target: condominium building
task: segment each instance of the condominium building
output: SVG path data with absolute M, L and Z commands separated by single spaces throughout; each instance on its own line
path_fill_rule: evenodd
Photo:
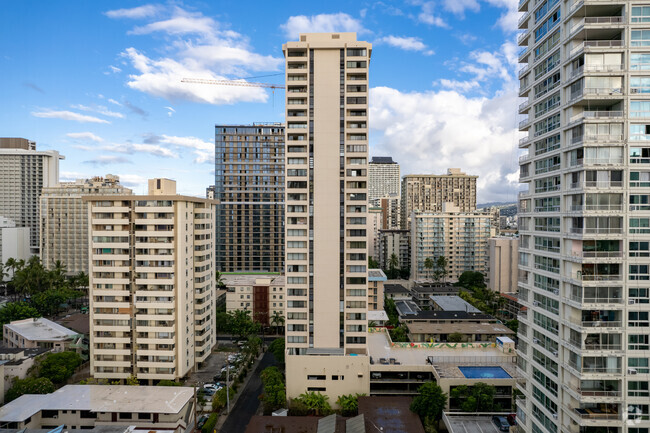
M 27 261 L 32 255 L 30 245 L 30 227 L 17 227 L 14 221 L 0 215 L 0 263 L 3 264 L 10 258 Z M 13 276 L 11 269 L 6 269 L 7 274 L 5 279 L 11 279 Z
M 216 261 L 218 270 L 222 272 L 254 271 L 261 272 L 282 272 L 284 268 L 284 169 L 285 161 L 284 126 L 279 123 L 266 124 L 256 123 L 250 125 L 215 125 L 215 185 L 207 190 L 209 195 L 212 191 L 217 202 L 215 237 L 217 252 Z M 293 175 L 293 167 L 289 172 Z
M 87 204 L 82 200 L 82 196 L 101 195 L 131 194 L 131 190 L 120 185 L 118 177 L 109 174 L 104 177 L 94 177 L 90 179 L 81 179 L 74 182 L 63 182 L 55 186 L 47 187 L 42 189 L 40 210 L 41 218 L 41 231 L 40 248 L 41 260 L 46 268 L 51 268 L 59 260 L 65 267 L 68 275 L 74 275 L 83 272 L 87 274 L 89 270 L 88 247 L 88 219 Z
M 381 208 L 375 207 L 369 207 L 368 211 L 367 224 L 368 253 L 368 255 L 378 262 L 379 259 L 379 231 L 381 228 L 383 217 L 383 212 Z
M 390 262 L 393 255 L 397 256 L 397 268 L 402 269 L 410 269 L 410 230 L 392 229 L 390 230 L 379 230 L 379 263 L 381 269 L 388 269 L 391 267 Z
M 446 281 L 456 281 L 461 274 L 466 271 L 473 271 L 480 272 L 485 275 L 488 269 L 488 239 L 492 236 L 491 223 L 492 214 L 477 211 L 467 213 L 463 212 L 457 207 L 447 202 L 440 213 L 427 212 L 411 214 L 412 225 L 411 230 L 411 278 L 415 280 L 431 280 L 434 274 L 435 269 L 426 269 L 425 264 L 426 259 L 430 258 L 435 263 L 439 256 L 443 256 L 448 260 Z
M 341 394 L 366 389 L 368 381 L 367 368 L 367 295 L 368 139 L 368 65 L 371 53 L 371 44 L 356 40 L 355 33 L 312 33 L 300 35 L 298 41 L 285 43 L 283 47 L 286 63 L 287 102 L 286 205 L 287 370 L 295 372 L 288 376 L 287 395 L 290 399 L 309 389 L 316 388 L 334 400 Z M 327 367 L 327 374 L 321 379 L 323 367 Z M 361 369 L 360 375 L 355 374 L 357 363 Z
M 150 382 L 163 379 L 176 380 L 185 376 L 208 357 L 215 342 L 215 287 L 213 223 L 214 204 L 212 200 L 176 195 L 176 182 L 166 179 L 149 180 L 149 195 L 128 195 L 84 196 L 89 211 L 90 355 L 90 368 L 92 377 L 123 380 L 131 376 Z
M 489 267 L 488 288 L 493 291 L 503 293 L 514 293 L 517 291 L 518 259 L 518 238 L 513 236 L 499 236 L 488 239 L 489 255 Z
M 370 204 L 374 206 L 379 206 L 379 199 L 387 196 L 400 195 L 400 167 L 398 163 L 392 160 L 392 157 L 373 157 L 368 165 L 368 199 Z
M 35 142 L 22 138 L 0 138 L 0 215 L 13 221 L 17 227 L 30 227 L 30 246 L 32 254 L 38 254 L 40 243 L 40 196 L 42 188 L 57 185 L 59 177 L 59 160 L 65 158 L 56 151 L 37 151 Z
M 276 274 L 244 274 L 236 273 L 232 274 L 222 273 L 221 277 L 226 289 L 226 312 L 243 311 L 248 311 L 252 320 L 267 326 L 281 326 L 285 323 L 280 323 L 275 320 L 278 316 L 284 318 L 286 298 L 285 287 L 285 276 Z
M 519 197 L 519 299 L 528 312 L 520 314 L 518 354 L 520 369 L 527 379 L 521 386 L 526 399 L 518 399 L 519 427 L 528 432 L 594 433 L 604 431 L 613 433 L 644 432 L 649 429 L 648 380 L 650 368 L 648 272 L 649 240 L 649 185 L 650 92 L 650 9 L 646 3 L 631 1 L 522 0 L 519 4 L 521 33 L 519 62 L 524 64 L 520 76 L 521 115 L 520 131 L 527 132 L 518 145 L 528 152 L 520 158 L 520 179 L 529 186 Z
M 381 229 L 385 230 L 400 229 L 401 225 L 401 200 L 399 194 L 395 194 L 393 195 L 385 196 L 379 199 L 379 206 L 382 210 L 382 220 Z
M 459 208 L 461 212 L 471 212 L 476 210 L 476 184 L 478 176 L 465 174 L 456 168 L 449 168 L 446 175 L 407 175 L 403 177 L 401 188 L 401 227 L 409 230 L 411 221 L 411 212 L 442 212 L 443 203 L 452 203 Z

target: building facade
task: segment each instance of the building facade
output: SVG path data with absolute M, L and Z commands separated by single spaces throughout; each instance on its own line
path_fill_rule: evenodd
M 35 142 L 20 138 L 0 138 L 0 215 L 13 221 L 17 227 L 30 227 L 30 246 L 32 254 L 38 254 L 40 245 L 40 197 L 42 188 L 57 185 L 59 177 L 59 160 L 65 158 L 56 151 L 37 151 Z
M 493 291 L 503 293 L 516 293 L 517 289 L 518 261 L 518 238 L 511 236 L 500 236 L 488 239 L 489 255 L 489 267 L 488 288 Z
M 299 40 L 282 45 L 286 61 L 287 109 L 286 246 L 287 329 L 286 333 L 287 369 L 297 373 L 288 377 L 287 396 L 291 398 L 316 386 L 333 401 L 346 390 L 359 388 L 369 378 L 347 374 L 344 380 L 321 382 L 308 380 L 311 371 L 321 364 L 342 367 L 352 358 L 344 355 L 356 354 L 356 362 L 367 362 L 367 334 L 368 244 L 367 240 L 368 214 L 368 67 L 372 44 L 356 40 L 355 33 L 311 33 L 299 35 Z
M 71 182 L 62 182 L 55 186 L 43 188 L 40 201 L 41 228 L 40 251 L 42 264 L 47 268 L 52 268 L 58 260 L 65 266 L 68 275 L 74 275 L 83 272 L 87 274 L 89 270 L 88 247 L 88 219 L 87 204 L 82 200 L 82 196 L 131 194 L 131 190 L 120 185 L 118 176 L 109 175 Z
M 89 246 L 90 320 L 90 368 L 92 377 L 123 381 L 130 376 L 150 382 L 164 379 L 177 380 L 185 376 L 209 356 L 215 341 L 215 285 L 213 224 L 214 204 L 211 200 L 176 195 L 176 182 L 165 179 L 149 180 L 149 195 L 87 196 L 90 240 Z
M 443 203 L 452 203 L 459 208 L 461 212 L 473 212 L 476 208 L 476 184 L 478 176 L 468 175 L 455 168 L 449 168 L 446 175 L 407 175 L 403 177 L 401 188 L 401 224 L 403 229 L 410 229 L 411 212 L 442 212 Z
M 275 318 L 285 316 L 286 297 L 285 292 L 285 279 L 284 275 L 256 274 L 220 274 L 226 287 L 226 312 L 243 311 L 248 311 L 252 320 L 267 326 L 283 326 Z
M 390 229 L 392 230 L 379 230 L 379 263 L 381 269 L 389 269 L 391 257 L 394 255 L 398 258 L 397 268 L 402 269 L 410 269 L 410 230 Z
M 378 262 L 379 259 L 379 231 L 381 227 L 383 216 L 382 208 L 376 207 L 369 207 L 368 211 L 367 224 L 368 253 L 368 255 Z
M 465 271 L 476 271 L 486 275 L 488 268 L 488 240 L 491 235 L 491 214 L 479 212 L 464 213 L 454 206 L 444 206 L 445 212 L 438 213 L 428 212 L 411 214 L 412 223 L 411 232 L 411 279 L 416 280 L 431 280 L 435 269 L 427 269 L 424 265 L 427 258 L 431 258 L 435 264 L 438 257 L 443 256 L 448 260 L 446 281 L 457 281 L 458 277 Z
M 385 196 L 379 199 L 379 206 L 382 210 L 382 224 L 381 229 L 387 230 L 400 229 L 401 225 L 401 202 L 399 194 L 395 195 Z
M 400 193 L 400 167 L 398 163 L 392 160 L 392 157 L 373 157 L 368 165 L 368 197 L 369 203 L 373 206 L 379 206 L 379 200 L 384 197 L 397 195 L 398 197 Z
M 207 194 L 213 193 L 216 201 L 216 223 L 217 269 L 221 272 L 282 272 L 284 268 L 284 167 L 285 163 L 284 126 L 278 123 L 268 124 L 236 125 L 215 125 L 215 186 L 208 189 Z
M 647 4 L 633 1 L 522 1 L 518 5 L 523 15 L 519 21 L 521 50 L 518 62 L 525 64 L 519 75 L 522 119 L 519 129 L 525 133 L 518 146 L 528 152 L 520 158 L 520 178 L 529 188 L 519 196 L 519 300 L 528 309 L 520 314 L 518 354 L 520 370 L 527 379 L 521 387 L 526 399 L 518 399 L 519 427 L 526 432 L 592 433 L 602 431 L 621 433 L 646 431 L 650 427 L 648 397 L 650 350 L 648 332 L 650 308 L 648 293 L 648 177 L 650 118 L 648 91 L 650 16 Z
M 32 255 L 30 244 L 30 227 L 16 227 L 15 222 L 5 217 L 0 216 L 0 263 L 5 264 L 10 257 L 17 261 L 22 260 L 27 261 Z M 6 280 L 11 279 L 13 276 L 11 269 L 7 269 Z

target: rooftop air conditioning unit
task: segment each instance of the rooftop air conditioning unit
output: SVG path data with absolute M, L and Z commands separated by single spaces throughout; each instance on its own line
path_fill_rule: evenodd
M 628 368 L 628 374 L 632 375 L 636 375 L 638 373 L 636 369 L 634 368 Z
M 635 299 L 629 299 L 628 302 L 630 305 L 635 304 L 636 304 L 637 300 Z

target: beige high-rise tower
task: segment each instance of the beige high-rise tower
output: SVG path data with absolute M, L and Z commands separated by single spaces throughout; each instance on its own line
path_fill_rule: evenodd
M 177 195 L 175 182 L 165 179 L 149 180 L 149 195 L 84 196 L 88 203 L 90 243 L 89 247 L 90 263 L 89 275 L 90 291 L 90 349 L 91 375 L 96 378 L 124 380 L 130 376 L 151 382 L 163 379 L 176 380 L 183 377 L 208 357 L 215 342 L 215 286 L 213 225 L 214 217 L 214 201 Z
M 323 33 L 319 34 L 301 34 L 298 41 L 286 43 L 283 47 L 286 63 L 287 105 L 286 146 L 286 258 L 287 316 L 286 325 L 287 369 L 295 372 L 287 384 L 288 397 L 315 387 L 334 398 L 346 390 L 353 392 L 367 377 L 348 374 L 343 382 L 336 372 L 340 361 L 354 361 L 353 357 L 342 355 L 357 354 L 357 358 L 366 358 L 367 307 L 368 117 L 368 65 L 371 53 L 371 44 L 356 40 L 355 33 Z M 327 365 L 332 374 L 322 380 L 308 381 L 320 364 Z M 341 374 L 346 370 L 341 363 Z

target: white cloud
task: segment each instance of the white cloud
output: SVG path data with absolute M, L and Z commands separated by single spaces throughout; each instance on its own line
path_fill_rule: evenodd
M 465 173 L 479 175 L 479 201 L 501 200 L 514 202 L 519 179 L 512 175 L 518 171 L 517 146 L 519 134 L 516 124 L 517 91 L 500 92 L 492 98 L 466 96 L 450 90 L 404 93 L 387 87 L 371 88 L 371 103 L 370 112 L 373 130 L 380 134 L 370 152 L 374 155 L 399 155 L 398 160 L 404 173 L 444 173 L 449 167 L 460 167 Z
M 112 65 L 109 65 L 109 67 L 113 73 L 118 73 L 122 71 L 120 68 Z
M 421 6 L 421 12 L 418 14 L 417 19 L 418 21 L 426 24 L 443 28 L 449 28 L 449 25 L 440 17 L 434 14 L 435 9 L 436 11 L 436 6 L 435 2 L 425 2 L 420 4 Z
M 98 136 L 91 132 L 79 132 L 77 133 L 67 133 L 66 136 L 77 140 L 91 141 L 98 142 L 102 142 L 103 140 L 102 138 Z
M 435 53 L 432 50 L 428 49 L 427 45 L 422 42 L 420 38 L 412 37 L 402 37 L 390 35 L 388 36 L 382 37 L 376 40 L 375 43 L 385 43 L 391 46 L 405 50 L 412 51 L 420 51 L 427 55 L 431 55 Z
M 82 105 L 81 103 L 76 105 L 71 105 L 71 108 L 89 112 L 95 112 L 109 117 L 120 118 L 124 118 L 124 115 L 122 113 L 110 111 L 107 107 L 95 105 L 91 106 Z
M 37 112 L 32 112 L 31 115 L 35 117 L 44 118 L 50 118 L 75 121 L 83 123 L 97 123 L 110 124 L 110 122 L 106 120 L 95 117 L 69 111 L 59 111 L 47 109 L 46 110 Z
M 127 85 L 133 89 L 137 90 L 172 101 L 183 100 L 214 104 L 232 104 L 236 102 L 265 102 L 268 98 L 267 92 L 261 88 L 220 85 L 208 85 L 181 83 L 182 78 L 202 78 L 220 80 L 229 80 L 228 76 L 237 77 L 250 75 L 249 71 L 276 71 L 283 64 L 283 59 L 257 54 L 249 47 L 247 39 L 240 34 L 228 29 L 226 25 L 199 13 L 188 12 L 179 7 L 170 7 L 165 10 L 167 18 L 134 28 L 130 33 L 143 35 L 154 33 L 164 33 L 170 42 L 164 51 L 168 53 L 165 57 L 154 58 L 133 47 L 128 48 L 121 54 L 135 70 L 128 78 Z
M 124 157 L 119 156 L 105 155 L 99 155 L 93 159 L 84 161 L 84 163 L 96 165 L 122 164 L 132 163 L 132 161 Z
M 208 142 L 195 137 L 190 136 L 186 137 L 172 136 L 164 135 L 159 137 L 160 142 L 167 144 L 194 149 L 195 156 L 194 163 L 214 162 L 214 143 Z
M 78 179 L 86 179 L 92 177 L 84 173 L 71 171 L 61 171 L 59 176 L 59 180 L 63 182 L 70 182 L 74 181 Z
M 497 21 L 496 26 L 501 28 L 504 32 L 509 33 L 516 32 L 518 28 L 517 24 L 519 19 L 518 4 L 518 0 L 487 0 L 487 3 L 493 6 L 506 9 L 501 15 Z
M 119 102 L 111 98 L 110 99 L 109 97 L 108 102 L 118 106 L 122 106 L 123 105 Z
M 480 6 L 478 0 L 443 0 L 444 9 L 455 14 L 462 17 L 467 9 L 468 10 L 475 12 L 477 12 L 480 10 Z
M 361 22 L 347 14 L 339 12 L 334 14 L 323 14 L 308 16 L 302 15 L 289 17 L 286 23 L 280 26 L 285 33 L 286 37 L 292 40 L 297 40 L 300 33 L 337 32 L 348 32 L 367 33 L 368 31 L 363 26 Z
M 145 153 L 166 158 L 178 158 L 180 155 L 165 147 L 157 144 L 135 143 L 115 143 L 111 145 L 102 147 L 105 150 L 120 153 L 130 154 L 139 153 Z
M 442 79 L 438 81 L 442 87 L 447 89 L 454 90 L 464 93 L 475 88 L 479 87 L 479 83 L 476 81 L 462 81 L 454 80 Z
M 160 5 L 144 5 L 138 7 L 127 9 L 123 9 L 113 10 L 105 12 L 105 15 L 112 19 L 121 18 L 138 19 L 150 17 L 157 14 L 160 10 Z
M 146 189 L 148 179 L 142 176 L 134 174 L 126 174 L 118 174 L 121 184 L 127 187 L 133 188 L 142 187 L 145 191 Z M 134 193 L 138 193 L 135 190 Z
M 163 107 L 168 110 L 167 115 L 168 113 L 168 117 L 172 117 L 173 115 L 176 111 L 173 107 L 167 106 Z

